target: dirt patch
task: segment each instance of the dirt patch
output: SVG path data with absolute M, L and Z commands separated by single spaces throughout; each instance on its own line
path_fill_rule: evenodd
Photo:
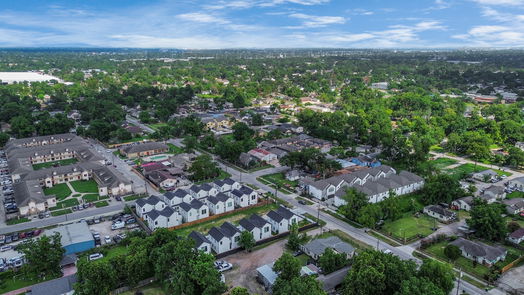
M 99 223 L 90 225 L 89 228 L 92 232 L 98 232 L 100 235 L 102 240 L 103 240 L 105 236 L 110 236 L 111 238 L 118 234 L 126 231 L 126 229 L 112 230 L 111 228 L 112 222 L 110 221 L 106 221 Z M 102 241 L 103 245 L 104 241 Z
M 499 287 L 500 287 L 508 292 L 517 290 L 519 292 L 524 292 L 524 266 L 520 266 L 512 269 L 505 273 L 499 280 Z M 521 294 L 523 293 L 519 293 L 517 294 Z
M 278 259 L 283 253 L 287 240 L 282 240 L 263 248 L 250 253 L 242 252 L 227 257 L 224 259 L 234 265 L 234 269 L 225 273 L 226 283 L 231 286 L 241 286 L 247 288 L 251 294 L 267 294 L 262 285 L 259 284 L 256 280 L 256 269 L 261 266 L 271 263 Z

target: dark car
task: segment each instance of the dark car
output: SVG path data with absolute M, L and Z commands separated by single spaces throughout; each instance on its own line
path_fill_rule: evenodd
M 128 224 L 136 223 L 136 219 L 134 218 L 130 218 L 126 220 L 125 223 Z
M 123 214 L 121 213 L 117 214 L 116 214 L 112 216 L 111 220 L 113 220 L 113 221 L 121 218 Z
M 13 242 L 18 241 L 19 240 L 18 233 L 17 235 L 16 233 L 11 236 Z
M 12 241 L 12 236 L 11 235 L 7 235 L 5 238 L 5 244 L 11 243 Z
M 122 200 L 120 196 L 116 196 L 116 199 L 117 201 L 121 201 Z
M 39 234 L 43 231 L 39 229 L 38 229 L 34 231 L 33 230 L 33 235 L 36 236 L 41 235 Z

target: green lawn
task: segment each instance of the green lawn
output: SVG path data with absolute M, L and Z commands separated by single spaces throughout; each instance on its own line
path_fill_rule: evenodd
M 448 172 L 458 178 L 462 179 L 473 173 L 474 173 L 490 169 L 486 167 L 469 163 L 466 163 L 452 169 L 447 170 Z M 513 174 L 510 173 L 495 169 L 491 169 L 500 175 L 512 176 L 511 175 Z
M 442 146 L 436 145 L 434 145 L 430 147 L 430 149 L 431 151 L 440 153 L 444 152 L 444 148 L 440 147 Z
M 489 273 L 489 268 L 481 264 L 477 264 L 476 267 L 473 267 L 473 261 L 463 257 L 459 257 L 456 261 L 452 262 L 446 257 L 444 253 L 444 249 L 448 243 L 446 241 L 437 243 L 427 248 L 425 251 L 429 253 L 442 261 L 446 261 L 454 265 L 455 267 L 460 268 L 466 272 L 471 274 L 479 278 L 483 279 L 485 274 Z
M 23 217 L 24 218 L 15 219 L 11 219 L 6 221 L 6 224 L 9 225 L 19 224 L 22 223 L 31 221 L 27 218 Z
M 513 192 L 506 195 L 507 200 L 508 199 L 517 198 L 524 198 L 524 192 L 517 191 L 513 191 Z
M 148 295 L 166 295 L 167 293 L 162 290 L 159 283 L 154 283 L 143 287 L 134 289 L 120 294 L 123 295 L 134 295 L 138 294 L 139 290 L 141 293 L 139 294 Z
M 440 170 L 440 169 L 444 169 L 444 168 L 457 163 L 458 161 L 453 159 L 447 158 L 438 158 L 429 162 L 436 166 L 434 167 Z
M 72 213 L 71 209 L 68 208 L 66 209 L 54 211 L 51 211 L 51 215 L 54 216 L 58 216 L 67 214 Z
M 25 287 L 39 283 L 45 280 L 31 280 L 23 278 L 23 273 L 21 272 L 14 274 L 10 271 L 7 272 L 3 273 L 0 277 L 1 284 L 0 285 L 0 294 L 2 294 Z
M 169 143 L 167 143 L 168 148 L 169 146 L 169 150 L 168 152 L 172 154 L 180 154 L 184 152 L 183 149 L 173 144 Z
M 33 169 L 36 170 L 57 166 L 63 166 L 73 164 L 79 161 L 75 158 L 70 158 L 72 159 L 68 159 L 55 161 L 43 163 L 40 163 L 32 165 Z
M 54 207 L 49 210 L 54 211 L 61 209 L 66 208 L 68 208 L 80 204 L 76 198 L 72 198 L 59 202 L 57 202 L 57 206 Z
M 277 173 L 273 174 L 270 174 L 261 176 L 261 178 L 269 182 L 274 183 L 281 187 L 285 187 L 291 189 L 297 186 L 298 182 L 296 181 L 290 181 L 285 178 L 285 174 L 283 173 Z
M 150 124 L 146 126 L 148 126 L 156 131 L 158 131 L 161 127 L 165 127 L 169 125 L 166 123 L 156 123 L 154 124 Z
M 417 218 L 410 213 L 406 213 L 405 217 L 399 219 L 392 222 L 386 222 L 383 227 L 381 231 L 388 235 L 389 235 L 401 240 L 405 239 L 408 240 L 418 235 L 427 236 L 433 232 L 432 228 L 435 226 L 435 220 L 427 216 L 423 215 Z
M 94 203 L 96 208 L 104 207 L 109 205 L 110 204 L 106 201 L 102 201 Z
M 70 182 L 71 186 L 75 189 L 76 192 L 83 193 L 98 193 L 98 186 L 96 182 L 97 181 L 91 180 L 85 181 L 81 180 L 80 181 L 76 181 Z
M 209 221 L 193 225 L 176 230 L 177 234 L 181 236 L 186 236 L 193 231 L 197 231 L 203 233 L 207 233 L 211 228 L 215 226 L 219 226 L 227 221 L 235 224 L 239 222 L 243 218 L 253 214 L 263 215 L 271 210 L 278 208 L 278 204 L 273 203 L 267 205 L 256 207 L 251 208 L 241 211 L 237 212 Z
M 67 185 L 68 184 L 62 183 L 61 184 L 57 184 L 50 188 L 44 188 L 44 194 L 47 195 L 55 195 L 57 199 L 58 200 L 62 200 L 71 195 L 71 191 Z
M 85 202 L 93 202 L 107 199 L 110 197 L 106 196 L 100 196 L 97 194 L 87 194 L 82 197 L 82 198 L 84 201 Z
M 511 217 L 507 216 L 505 219 L 507 223 L 514 221 L 518 223 L 521 227 L 524 227 L 524 218 L 520 217 Z
M 144 197 L 146 196 L 138 195 L 131 195 L 129 196 L 125 196 L 124 199 L 126 201 L 131 201 L 139 199 Z

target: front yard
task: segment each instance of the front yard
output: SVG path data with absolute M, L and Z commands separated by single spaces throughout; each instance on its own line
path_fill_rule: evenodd
M 459 161 L 449 158 L 438 158 L 434 160 L 429 161 L 438 169 L 441 170 L 449 166 L 457 163 Z
M 261 176 L 261 178 L 267 181 L 275 184 L 279 186 L 279 187 L 283 187 L 288 188 L 292 190 L 293 188 L 297 186 L 298 182 L 296 181 L 290 181 L 285 178 L 285 174 L 283 173 L 276 173 L 274 174 L 269 174 Z
M 58 200 L 62 200 L 66 198 L 72 194 L 71 190 L 69 188 L 66 183 L 60 183 L 62 184 L 57 184 L 50 188 L 44 188 L 44 194 L 47 195 L 55 195 L 57 199 Z
M 484 279 L 484 275 L 489 274 L 489 268 L 483 265 L 478 264 L 474 267 L 473 261 L 461 256 L 457 260 L 453 262 L 448 259 L 444 253 L 444 249 L 448 243 L 447 241 L 443 241 L 435 244 L 425 249 L 425 253 L 426 252 L 439 259 L 447 262 L 453 265 L 454 267 L 462 269 L 464 271 L 477 277 L 477 278 Z
M 506 195 L 507 200 L 508 199 L 519 198 L 524 198 L 524 192 L 516 191 L 514 191 Z
M 399 240 L 409 240 L 413 239 L 417 237 L 425 237 L 433 233 L 433 229 L 437 224 L 436 220 L 427 216 L 422 214 L 418 217 L 416 217 L 410 213 L 406 213 L 404 217 L 397 220 L 391 222 L 387 221 L 381 230 L 385 234 L 391 236 Z
M 71 185 L 77 193 L 98 193 L 98 186 L 96 182 L 97 181 L 91 180 L 85 181 L 79 180 L 81 181 L 76 181 L 70 182 Z
M 500 170 L 488 168 L 484 166 L 472 164 L 470 163 L 466 163 L 454 168 L 450 169 L 447 170 L 447 172 L 456 177 L 460 179 L 462 179 L 466 178 L 470 174 L 490 169 L 494 171 L 500 176 L 504 175 L 509 176 L 513 175 L 509 172 L 505 172 Z

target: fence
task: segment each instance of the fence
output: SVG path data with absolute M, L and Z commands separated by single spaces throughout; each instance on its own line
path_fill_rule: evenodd
M 507 265 L 502 268 L 501 271 L 502 274 L 506 272 L 518 264 L 522 261 L 524 261 L 524 255 L 523 255 Z
M 169 228 L 171 230 L 175 230 L 202 223 L 212 220 L 235 213 L 244 211 L 248 209 L 249 209 L 266 205 L 271 203 L 271 201 L 267 200 L 263 200 L 254 205 L 237 209 L 232 211 L 225 212 L 220 214 L 213 215 L 206 218 L 201 219 L 190 222 L 184 223 L 180 225 Z

